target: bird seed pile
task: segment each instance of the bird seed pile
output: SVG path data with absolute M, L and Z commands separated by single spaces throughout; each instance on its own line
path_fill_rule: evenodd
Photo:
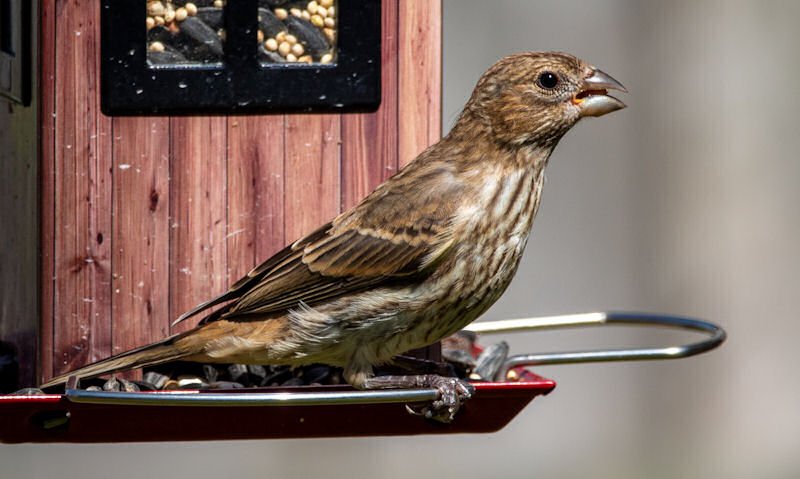
M 345 384 L 341 368 L 317 364 L 300 367 L 229 364 L 205 364 L 177 361 L 144 369 L 143 379 L 130 381 L 116 376 L 106 379 L 97 378 L 81 380 L 80 388 L 91 391 L 128 392 L 166 390 L 228 389 L 260 387 L 324 385 Z M 472 380 L 492 380 L 508 355 L 508 345 L 504 342 L 491 345 L 475 357 L 475 334 L 462 331 L 442 341 L 442 357 L 445 366 L 458 378 Z M 13 394 L 44 394 L 40 389 L 26 388 Z
M 196 64 L 220 63 L 223 58 L 223 47 L 226 37 L 224 14 L 226 0 L 153 0 L 147 2 L 147 59 L 151 65 Z M 294 1 L 290 0 L 259 0 L 258 17 L 258 29 L 254 40 L 258 42 L 258 58 L 261 63 L 330 63 L 334 61 L 337 32 L 337 13 L 335 0 Z

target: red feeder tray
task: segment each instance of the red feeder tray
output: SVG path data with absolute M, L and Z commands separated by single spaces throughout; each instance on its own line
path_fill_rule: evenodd
M 674 327 L 706 333 L 710 338 L 686 345 L 654 348 L 561 352 L 509 356 L 497 371 L 494 382 L 475 382 L 475 395 L 461 407 L 454 421 L 448 424 L 436 423 L 408 414 L 403 404 L 430 402 L 438 397 L 435 389 L 358 391 L 347 386 L 308 386 L 247 389 L 123 393 L 69 389 L 62 395 L 0 396 L 0 443 L 38 442 L 68 442 L 75 443 L 206 440 L 370 436 L 495 432 L 504 427 L 535 397 L 552 392 L 556 383 L 525 370 L 527 366 L 584 362 L 671 359 L 691 356 L 716 348 L 724 341 L 726 334 L 718 325 L 694 319 L 646 314 L 611 313 L 588 313 L 571 315 L 498 321 L 472 324 L 467 329 L 481 334 L 502 333 L 540 329 L 613 324 Z M 506 381 L 512 373 L 522 381 Z
M 408 414 L 403 403 L 428 401 L 436 397 L 435 390 L 357 391 L 345 386 L 308 386 L 252 389 L 131 393 L 108 393 L 68 390 L 65 395 L 0 396 L 0 441 L 7 443 L 35 442 L 40 443 L 61 442 L 78 443 L 288 438 L 469 433 L 493 432 L 505 427 L 535 396 L 549 393 L 556 386 L 554 381 L 531 375 L 531 380 L 522 382 L 474 383 L 476 393 L 460 410 L 456 420 L 448 424 L 435 423 Z

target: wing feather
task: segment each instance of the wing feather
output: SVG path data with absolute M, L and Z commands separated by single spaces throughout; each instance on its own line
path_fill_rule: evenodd
M 459 183 L 446 181 L 437 188 L 419 187 L 420 194 L 409 197 L 395 195 L 396 189 L 385 183 L 357 206 L 272 256 L 234 284 L 227 292 L 194 308 L 180 317 L 176 323 L 213 306 L 236 299 L 207 318 L 213 320 L 223 317 L 230 320 L 240 316 L 281 312 L 296 307 L 300 302 L 311 305 L 382 285 L 410 279 L 426 272 L 428 267 L 450 252 L 452 219 L 463 195 Z M 452 175 L 445 171 L 427 172 L 416 180 L 427 182 L 439 175 L 452 180 Z M 388 181 L 413 183 L 415 179 L 403 174 L 405 170 Z

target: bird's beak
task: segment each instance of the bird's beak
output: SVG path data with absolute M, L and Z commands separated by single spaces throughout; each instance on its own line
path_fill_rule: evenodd
M 584 79 L 583 84 L 579 92 L 573 97 L 572 102 L 580 108 L 580 117 L 591 116 L 597 117 L 627 107 L 624 103 L 617 99 L 607 94 L 607 90 L 614 89 L 627 93 L 626 88 L 621 84 L 609 75 L 595 68 L 591 68 Z

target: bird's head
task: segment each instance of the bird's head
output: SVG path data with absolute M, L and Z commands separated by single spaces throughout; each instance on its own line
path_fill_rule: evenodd
M 497 141 L 514 145 L 537 144 L 541 146 L 553 146 L 581 117 L 598 116 L 624 108 L 625 104 L 607 93 L 610 89 L 627 91 L 621 84 L 604 72 L 569 54 L 553 52 L 529 52 L 508 56 L 498 61 L 481 77 L 464 112 L 478 119 Z

